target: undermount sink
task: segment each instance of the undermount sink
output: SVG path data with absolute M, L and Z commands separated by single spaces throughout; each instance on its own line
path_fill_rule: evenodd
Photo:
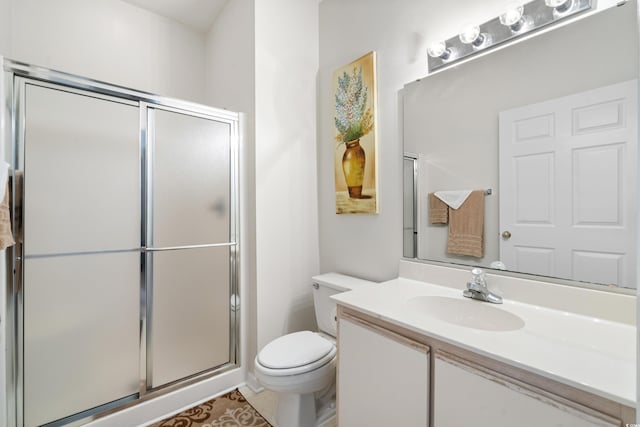
M 491 305 L 490 303 L 468 299 L 437 296 L 418 296 L 407 300 L 408 309 L 415 313 L 460 326 L 476 329 L 491 331 L 512 331 L 520 329 L 525 325 L 525 321 L 516 315 Z

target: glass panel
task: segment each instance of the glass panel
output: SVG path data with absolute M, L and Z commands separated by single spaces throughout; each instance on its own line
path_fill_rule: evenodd
M 230 186 L 230 128 L 228 124 L 166 111 L 154 110 L 155 117 L 153 167 L 153 247 L 167 247 L 228 242 L 230 234 L 229 226 Z
M 47 254 L 135 248 L 140 246 L 139 133 L 139 111 L 136 107 L 105 100 L 27 84 L 26 89 L 25 161 L 25 193 L 24 208 L 25 230 L 25 254 Z
M 152 387 L 156 387 L 229 362 L 230 294 L 230 268 L 228 247 L 215 247 L 159 252 L 151 254 L 153 265 L 153 310 L 151 339 Z
M 139 383 L 140 253 L 127 253 L 39 258 L 26 258 L 24 265 L 24 398 L 25 426 L 41 425 L 138 392 Z

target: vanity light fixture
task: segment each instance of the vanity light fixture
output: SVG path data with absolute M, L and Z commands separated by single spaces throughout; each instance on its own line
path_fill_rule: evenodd
M 547 7 L 553 8 L 555 13 L 562 15 L 568 12 L 572 8 L 574 1 L 572 0 L 544 0 Z
M 443 59 L 443 61 L 447 61 L 451 56 L 452 52 L 451 49 L 447 48 L 445 41 L 437 41 L 430 44 L 427 50 L 427 52 L 430 57 Z
M 463 28 L 459 35 L 459 38 L 462 43 L 471 45 L 475 48 L 482 48 L 484 44 L 488 42 L 488 36 L 482 33 L 479 26 L 475 25 L 468 25 Z
M 488 21 L 478 25 L 465 26 L 457 36 L 431 44 L 427 49 L 428 57 L 428 68 L 429 72 L 451 65 L 472 55 L 484 52 L 497 46 L 561 21 L 592 9 L 592 4 L 597 0 L 533 0 L 523 3 L 527 0 L 512 0 L 513 2 L 502 14 Z
M 506 11 L 499 16 L 499 20 L 501 24 L 510 28 L 512 32 L 517 33 L 521 31 L 525 28 L 526 20 L 524 13 L 524 6 L 515 4 L 517 5 L 511 5 Z

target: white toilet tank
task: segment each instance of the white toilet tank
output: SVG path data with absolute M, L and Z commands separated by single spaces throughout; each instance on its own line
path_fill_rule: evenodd
M 344 275 L 337 273 L 327 273 L 312 277 L 313 283 L 313 295 L 316 318 L 319 330 L 336 338 L 337 328 L 337 304 L 329 297 L 332 295 L 365 286 L 369 286 L 375 284 L 373 282 Z

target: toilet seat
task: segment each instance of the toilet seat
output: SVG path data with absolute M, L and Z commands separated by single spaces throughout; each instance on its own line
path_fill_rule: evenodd
M 316 333 L 309 331 L 302 331 L 280 337 L 265 346 L 256 358 L 256 368 L 260 370 L 262 374 L 272 376 L 286 376 L 297 375 L 315 370 L 330 362 L 335 358 L 337 351 L 334 344 Z

